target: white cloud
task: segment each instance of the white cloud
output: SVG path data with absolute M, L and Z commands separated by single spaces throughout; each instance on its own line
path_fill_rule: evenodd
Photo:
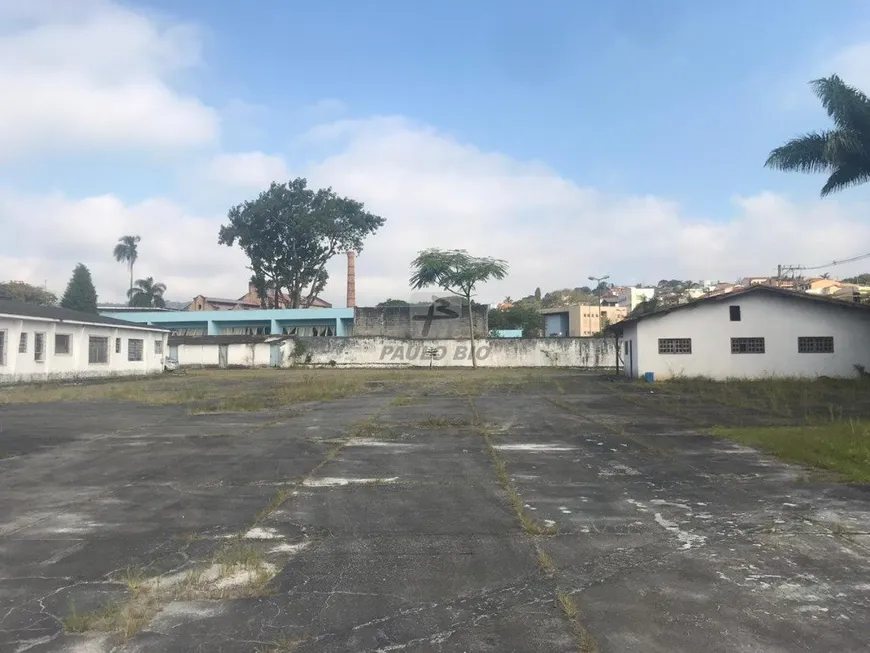
M 200 45 L 195 29 L 188 25 L 162 22 L 107 0 L 79 0 L 0 1 L 0 85 L 5 99 L 0 104 L 0 151 L 4 157 L 31 154 L 47 149 L 127 146 L 141 148 L 189 146 L 213 142 L 218 134 L 218 114 L 198 99 L 178 92 L 171 83 L 174 74 L 199 63 Z
M 167 298 L 187 300 L 198 294 L 241 296 L 247 289 L 246 261 L 240 251 L 216 244 L 221 217 L 202 217 L 190 215 L 171 201 L 156 199 L 128 206 L 111 194 L 77 200 L 61 195 L 43 197 L 27 196 L 0 192 L 0 226 L 8 233 L 14 228 L 16 236 L 14 252 L 0 250 L 0 279 L 18 279 L 41 285 L 46 282 L 49 288 L 61 295 L 76 262 L 82 262 L 90 268 L 101 301 L 121 301 L 130 282 L 126 268 L 112 258 L 112 250 L 119 237 L 126 234 L 140 234 L 139 259 L 133 270 L 136 278 L 152 276 L 168 285 Z
M 772 273 L 778 263 L 819 263 L 855 254 L 856 244 L 870 240 L 870 226 L 862 218 L 865 208 L 831 199 L 798 205 L 772 192 L 734 199 L 731 220 L 717 223 L 689 214 L 668 199 L 654 196 L 615 196 L 577 185 L 540 164 L 526 163 L 460 143 L 429 128 L 394 118 L 340 123 L 318 129 L 318 137 L 343 138 L 344 150 L 309 169 L 312 184 L 334 186 L 337 191 L 365 202 L 368 209 L 387 217 L 386 227 L 368 243 L 357 263 L 357 295 L 366 302 L 407 295 L 408 264 L 418 250 L 430 246 L 466 248 L 477 254 L 501 257 L 511 262 L 510 279 L 487 285 L 480 295 L 485 301 L 531 293 L 537 285 L 545 289 L 588 285 L 587 276 L 609 274 L 615 281 L 656 283 L 660 278 L 733 279 L 745 275 Z M 343 260 L 332 267 L 338 284 L 343 283 Z M 853 274 L 857 269 L 831 268 L 832 274 Z M 341 287 L 332 289 L 340 299 Z
M 357 294 L 360 304 L 408 296 L 409 263 L 418 250 L 428 247 L 466 248 L 474 253 L 507 259 L 511 266 L 509 279 L 481 287 L 480 298 L 486 302 L 530 293 L 538 286 L 545 290 L 586 285 L 588 276 L 609 274 L 615 282 L 657 282 L 660 278 L 735 279 L 741 276 L 773 273 L 778 263 L 819 263 L 860 253 L 860 243 L 870 241 L 865 207 L 832 198 L 800 205 L 772 192 L 733 199 L 731 219 L 718 223 L 690 214 L 664 197 L 612 195 L 576 184 L 539 163 L 528 163 L 473 147 L 406 120 L 391 118 L 346 122 L 322 132 L 341 135 L 338 152 L 301 171 L 314 186 L 333 186 L 336 191 L 365 202 L 368 209 L 387 218 L 387 225 L 368 241 L 357 262 Z M 102 300 L 121 299 L 128 284 L 125 268 L 112 259 L 111 251 L 119 235 L 142 235 L 136 278 L 150 275 L 168 284 L 168 297 L 186 300 L 199 293 L 235 297 L 244 293 L 249 275 L 241 251 L 217 245 L 217 233 L 224 215 L 194 216 L 172 201 L 158 198 L 130 206 L 111 194 L 79 199 L 61 195 L 38 197 L 0 191 L 0 229 L 16 234 L 14 250 L 0 246 L 0 279 L 20 278 L 62 292 L 74 264 L 80 261 L 90 266 Z M 216 191 L 232 181 L 265 187 L 284 165 L 279 157 L 255 152 L 213 160 L 210 168 L 226 174 L 213 182 Z M 339 255 L 330 266 L 332 281 L 324 296 L 338 306 L 344 305 L 345 258 Z M 862 263 L 829 270 L 836 276 L 864 271 Z
M 216 156 L 203 167 L 202 174 L 203 181 L 216 183 L 235 188 L 247 188 L 255 190 L 266 190 L 272 181 L 285 182 L 290 179 L 290 172 L 284 159 L 277 155 L 270 155 L 260 152 L 246 152 L 233 154 L 224 154 Z
M 860 253 L 860 244 L 870 241 L 865 207 L 832 198 L 800 205 L 772 192 L 733 199 L 731 219 L 717 223 L 688 213 L 664 197 L 612 195 L 576 184 L 539 163 L 527 163 L 458 142 L 428 127 L 393 118 L 358 121 L 323 131 L 342 134 L 341 150 L 302 171 L 314 186 L 333 186 L 336 191 L 365 202 L 368 209 L 387 218 L 387 225 L 368 241 L 357 262 L 357 296 L 360 303 L 408 297 L 409 263 L 419 249 L 430 247 L 465 248 L 474 253 L 507 259 L 511 266 L 509 279 L 480 288 L 483 302 L 529 294 L 539 285 L 543 290 L 588 285 L 587 276 L 609 274 L 615 282 L 657 282 L 660 278 L 735 279 L 741 276 L 773 273 L 778 263 L 819 263 Z M 0 246 L 0 279 L 20 278 L 62 292 L 74 264 L 80 261 L 90 266 L 102 300 L 121 299 L 128 284 L 125 269 L 110 256 L 117 237 L 126 234 L 142 235 L 136 278 L 150 275 L 168 284 L 168 298 L 188 299 L 199 293 L 233 297 L 243 295 L 249 274 L 241 251 L 217 245 L 217 233 L 224 215 L 194 216 L 170 200 L 156 199 L 129 206 L 113 195 L 84 198 L 27 196 L 0 191 L 0 229 L 16 235 L 14 251 Z M 329 268 L 333 278 L 324 296 L 338 307 L 344 304 L 345 256 L 336 257 Z M 277 166 L 277 157 L 250 153 L 225 159 L 235 164 L 248 160 Z M 862 263 L 830 269 L 835 276 L 865 271 Z M 257 166 L 241 167 L 246 174 Z

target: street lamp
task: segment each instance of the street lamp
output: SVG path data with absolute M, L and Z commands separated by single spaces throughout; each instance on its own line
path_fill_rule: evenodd
M 608 279 L 609 279 L 609 275 L 606 275 L 602 277 L 596 277 L 590 276 L 587 278 L 591 281 L 596 282 L 596 288 L 598 300 L 598 311 L 599 327 L 598 332 L 601 333 L 601 296 L 600 283 Z

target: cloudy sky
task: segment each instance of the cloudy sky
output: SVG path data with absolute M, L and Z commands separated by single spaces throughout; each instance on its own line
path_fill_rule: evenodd
M 247 3 L 198 0 L 0 0 L 0 279 L 21 279 L 61 292 L 76 262 L 90 266 L 102 301 L 122 300 L 129 278 L 110 253 L 121 234 L 142 235 L 136 277 L 151 276 L 168 284 L 167 298 L 183 301 L 197 294 L 240 297 L 250 276 L 242 252 L 216 244 L 228 208 L 279 181 L 299 176 L 357 199 L 388 220 L 357 261 L 359 304 L 408 296 L 408 262 L 425 246 L 460 248 L 509 260 L 510 278 L 481 288 L 481 301 L 585 284 L 589 274 L 631 284 L 669 278 L 723 279 L 772 273 L 778 263 L 817 264 L 870 252 L 870 189 L 857 188 L 825 200 L 817 199 L 823 178 L 770 171 L 762 167 L 769 150 L 798 133 L 828 125 L 806 82 L 834 72 L 870 91 L 870 4 L 856 0 L 611 1 L 607 3 L 547 0 L 538 4 L 508 0 L 409 2 L 404 0 L 307 2 L 268 0 Z M 344 301 L 344 257 L 337 258 L 325 297 L 340 307 Z M 868 262 L 829 269 L 835 277 L 870 271 Z

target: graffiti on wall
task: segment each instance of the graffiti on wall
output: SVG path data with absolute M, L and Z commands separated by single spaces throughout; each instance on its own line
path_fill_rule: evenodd
M 412 320 L 423 322 L 422 329 L 422 337 L 428 337 L 433 321 L 440 320 L 448 320 L 459 319 L 461 314 L 461 305 L 455 306 L 458 310 L 454 310 L 453 303 L 450 298 L 442 297 L 436 297 L 426 308 L 424 313 L 419 311 L 415 306 L 412 310 Z
M 381 347 L 380 360 L 401 361 L 427 360 L 438 361 L 444 360 L 451 353 L 446 346 L 428 346 L 421 344 L 399 344 L 395 345 L 385 345 Z M 471 360 L 471 351 L 468 345 L 456 345 L 449 360 L 456 361 Z M 476 360 L 483 361 L 490 355 L 490 346 L 484 346 L 475 347 Z

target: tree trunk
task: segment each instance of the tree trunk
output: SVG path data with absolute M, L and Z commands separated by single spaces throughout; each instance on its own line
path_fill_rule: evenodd
M 467 297 L 468 303 L 469 314 L 470 336 L 470 344 L 472 363 L 472 367 L 475 368 L 477 367 L 476 360 L 476 356 L 474 334 L 474 327 L 472 306 L 471 297 L 469 296 Z
M 129 267 L 130 269 L 130 285 L 129 287 L 131 291 L 133 288 L 133 264 L 131 263 Z

